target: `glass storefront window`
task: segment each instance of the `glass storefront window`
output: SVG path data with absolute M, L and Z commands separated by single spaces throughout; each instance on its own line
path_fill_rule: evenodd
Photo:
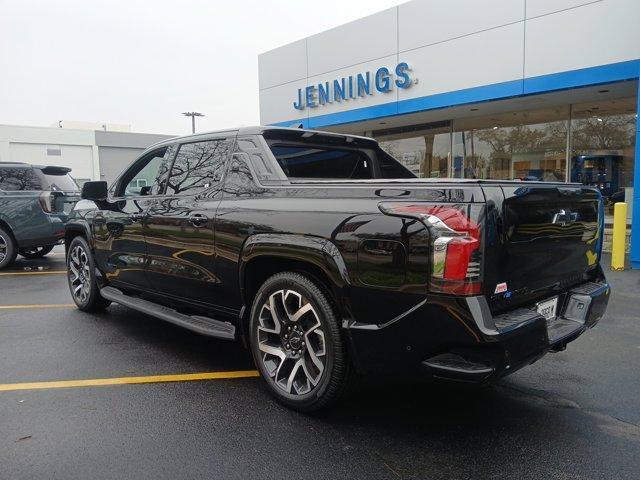
M 458 178 L 542 180 L 553 181 L 564 181 L 566 177 L 566 153 L 569 107 L 522 112 L 514 112 L 454 121 L 452 176 Z
M 392 131 L 373 132 L 382 149 L 398 160 L 420 178 L 448 177 L 448 170 L 449 154 L 451 146 L 449 122 L 442 122 L 436 125 L 419 127 L 408 129 L 396 129 Z
M 442 177 L 542 181 L 570 181 L 599 187 L 607 203 L 607 214 L 611 213 L 615 202 L 625 201 L 630 206 L 633 202 L 633 186 L 637 124 L 637 97 L 603 100 L 543 109 L 502 113 L 376 131 L 372 132 L 383 148 L 418 176 L 424 178 Z
M 608 213 L 612 213 L 613 203 L 625 201 L 632 204 L 636 133 L 636 98 L 619 99 L 573 105 L 571 129 L 571 181 L 597 186 L 608 203 Z

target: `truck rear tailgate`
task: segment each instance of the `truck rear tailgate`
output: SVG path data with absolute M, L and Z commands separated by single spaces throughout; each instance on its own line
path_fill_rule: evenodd
M 588 280 L 598 264 L 601 240 L 602 213 L 600 209 L 600 193 L 595 189 L 577 185 L 557 184 L 536 184 L 516 185 L 484 186 L 487 202 L 484 291 L 494 312 L 533 302 L 563 291 L 572 286 Z

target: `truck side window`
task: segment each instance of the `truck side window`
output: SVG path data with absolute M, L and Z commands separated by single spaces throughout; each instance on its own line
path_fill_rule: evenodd
M 116 196 L 126 196 L 154 195 L 161 194 L 164 189 L 164 178 L 166 178 L 167 163 L 167 154 L 168 148 L 166 147 L 152 152 L 134 163 L 132 167 L 125 173 L 119 182 L 118 188 L 119 192 Z
M 0 168 L 0 190 L 9 191 L 21 191 L 42 190 L 43 186 L 41 180 L 31 167 L 7 167 L 5 168 Z
M 168 179 L 167 194 L 184 195 L 193 195 L 218 184 L 221 180 L 226 160 L 231 152 L 233 141 L 228 139 L 215 140 L 183 144 L 179 148 Z

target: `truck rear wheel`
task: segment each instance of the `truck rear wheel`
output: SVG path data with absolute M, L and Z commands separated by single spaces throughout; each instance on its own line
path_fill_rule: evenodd
M 13 263 L 16 257 L 17 253 L 17 249 L 14 241 L 12 236 L 9 232 L 4 229 L 0 227 L 0 270 L 7 267 Z
M 327 294 L 308 277 L 295 272 L 283 272 L 272 276 L 262 285 L 253 302 L 250 320 L 250 341 L 253 358 L 270 393 L 279 401 L 289 407 L 301 411 L 311 411 L 323 408 L 338 399 L 345 389 L 352 369 L 347 354 L 346 347 L 342 339 L 335 310 Z
M 73 299 L 78 309 L 84 311 L 97 311 L 102 310 L 109 306 L 111 302 L 103 298 L 100 294 L 96 279 L 94 259 L 90 248 L 86 240 L 83 237 L 79 236 L 73 239 L 69 247 L 67 257 L 67 271 L 69 288 Z

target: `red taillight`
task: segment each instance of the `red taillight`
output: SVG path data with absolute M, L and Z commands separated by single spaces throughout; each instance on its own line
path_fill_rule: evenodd
M 462 295 L 472 295 L 481 293 L 482 286 L 481 279 L 481 237 L 482 227 L 478 220 L 481 206 L 469 204 L 434 205 L 430 204 L 383 202 L 378 206 L 383 213 L 396 216 L 418 218 L 427 226 L 431 235 L 432 260 L 431 277 L 431 287 L 433 291 Z
M 45 213 L 52 213 L 54 210 L 55 198 L 52 192 L 42 192 L 39 196 L 38 200 L 40 205 L 42 209 Z
M 478 250 L 479 246 L 479 240 L 474 238 L 466 237 L 461 238 L 453 237 L 445 244 L 446 248 L 446 256 L 444 260 L 444 268 L 441 277 L 450 280 L 464 280 L 467 276 L 469 264 L 471 263 L 471 256 L 474 251 Z

